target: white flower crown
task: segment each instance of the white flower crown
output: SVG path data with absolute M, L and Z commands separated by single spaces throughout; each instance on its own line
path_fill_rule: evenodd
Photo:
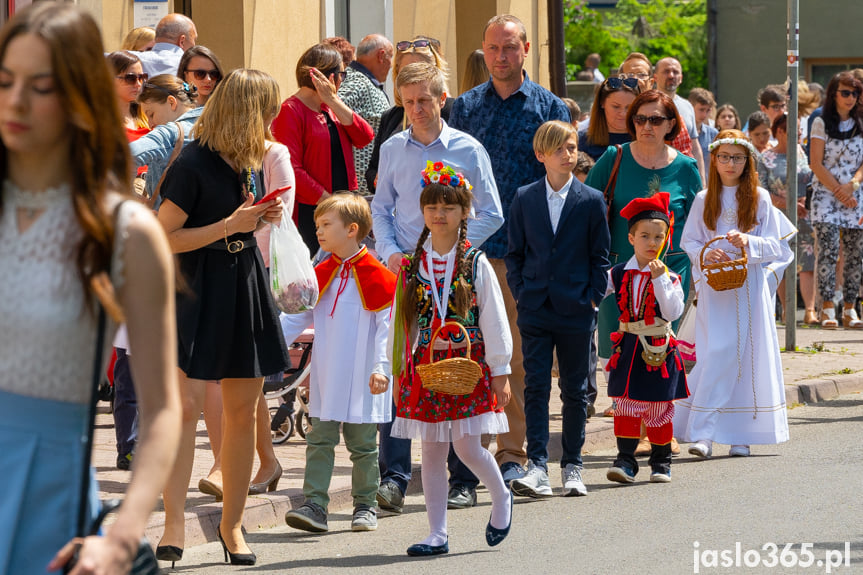
M 722 145 L 738 145 L 747 148 L 755 159 L 757 162 L 761 157 L 761 155 L 750 141 L 746 139 L 736 138 L 722 138 L 714 141 L 708 145 L 708 151 L 711 152 Z

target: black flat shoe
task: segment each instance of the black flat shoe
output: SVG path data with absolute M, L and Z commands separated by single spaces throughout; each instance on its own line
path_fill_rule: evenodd
M 256 565 L 256 555 L 253 553 L 243 554 L 230 552 L 227 547 L 224 540 L 221 535 L 220 530 L 220 526 L 218 526 L 217 531 L 218 537 L 223 549 L 224 553 L 225 562 L 230 562 L 231 565 Z
M 171 561 L 173 570 L 175 562 L 181 560 L 183 555 L 183 548 L 169 545 L 157 546 L 155 555 L 156 555 L 157 560 L 166 561 Z
M 437 546 L 433 546 L 425 544 L 415 544 L 410 546 L 407 550 L 407 555 L 415 557 L 433 556 L 437 555 L 446 554 L 449 552 L 448 539 L 443 545 Z
M 491 525 L 491 518 L 487 525 L 485 533 L 487 544 L 492 547 L 501 543 L 508 535 L 511 529 L 513 510 L 513 494 L 510 490 L 510 519 L 509 523 L 505 528 L 501 529 L 496 528 Z

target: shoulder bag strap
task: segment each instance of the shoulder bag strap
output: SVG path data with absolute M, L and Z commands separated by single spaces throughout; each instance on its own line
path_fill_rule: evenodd
M 621 161 L 622 151 L 622 146 L 618 144 L 615 147 L 617 152 L 609 179 L 603 192 L 604 197 L 608 208 L 607 213 L 607 218 L 610 223 L 611 221 L 611 207 L 613 202 L 616 182 L 618 175 Z
M 147 204 L 151 209 L 154 208 L 156 202 L 160 195 L 160 191 L 168 169 L 178 156 L 182 150 L 184 142 L 184 131 L 182 127 L 178 122 L 174 122 L 175 125 L 178 131 L 178 136 L 171 154 L 159 181 L 154 190 L 152 196 L 148 199 Z

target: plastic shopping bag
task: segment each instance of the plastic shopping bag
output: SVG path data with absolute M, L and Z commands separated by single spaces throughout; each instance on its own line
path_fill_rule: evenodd
M 270 259 L 271 291 L 277 307 L 284 313 L 295 314 L 313 309 L 318 299 L 319 290 L 314 269 L 311 262 L 310 253 L 287 211 L 283 211 L 281 224 L 272 226 L 270 238 Z

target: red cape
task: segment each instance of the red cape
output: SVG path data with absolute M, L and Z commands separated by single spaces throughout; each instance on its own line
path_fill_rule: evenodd
M 348 260 L 365 309 L 374 312 L 380 311 L 390 306 L 394 297 L 396 285 L 396 276 L 368 252 L 364 245 L 359 252 Z M 333 253 L 329 258 L 317 265 L 315 270 L 319 287 L 319 300 L 335 278 L 343 261 Z

